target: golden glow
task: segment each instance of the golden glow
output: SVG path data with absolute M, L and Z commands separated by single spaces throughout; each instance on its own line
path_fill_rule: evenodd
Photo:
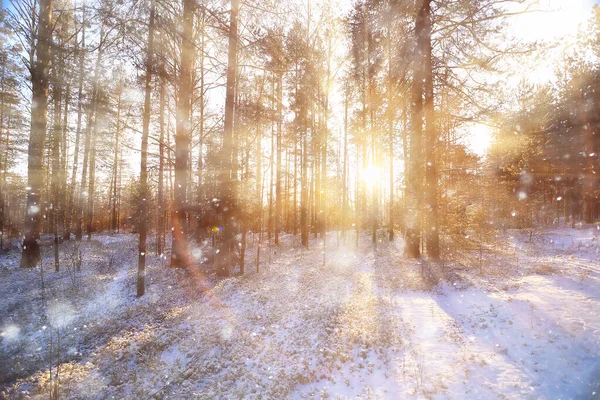
M 380 169 L 375 166 L 370 166 L 368 167 L 362 171 L 362 178 L 363 180 L 366 184 L 368 188 L 371 188 L 379 181 L 380 177 Z
M 515 16 L 510 19 L 509 31 L 517 38 L 529 42 L 542 41 L 551 43 L 556 42 L 558 46 L 545 52 L 541 58 L 539 53 L 535 53 L 535 58 L 531 60 L 532 68 L 522 68 L 523 60 L 515 60 L 512 69 L 513 75 L 511 82 L 516 85 L 524 78 L 531 82 L 540 83 L 553 79 L 555 72 L 555 65 L 561 58 L 564 50 L 573 46 L 580 28 L 590 17 L 594 0 L 539 0 L 533 9 L 541 11 L 527 13 Z M 509 11 L 523 11 L 523 5 L 516 3 L 509 7 Z
M 481 124 L 474 124 L 469 130 L 470 137 L 469 138 L 469 148 L 475 153 L 480 156 L 482 156 L 486 153 L 490 146 L 492 139 L 492 134 L 491 129 L 489 126 Z

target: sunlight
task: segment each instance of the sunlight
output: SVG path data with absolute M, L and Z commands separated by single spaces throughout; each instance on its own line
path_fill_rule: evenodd
M 491 145 L 492 137 L 491 127 L 480 123 L 478 123 L 471 126 L 469 130 L 469 147 L 473 152 L 479 156 L 484 156 Z
M 555 75 L 555 65 L 559 60 L 564 50 L 572 46 L 576 40 L 578 30 L 589 18 L 594 1 L 590 0 L 540 0 L 535 8 L 543 11 L 528 13 L 516 16 L 511 21 L 510 26 L 514 36 L 529 42 L 551 42 L 556 41 L 562 44 L 552 49 L 547 49 L 544 56 L 533 61 L 534 65 L 530 68 L 521 68 L 521 61 L 513 67 L 515 75 L 512 79 L 515 85 L 524 77 L 531 82 L 541 83 L 553 79 Z M 508 9 L 521 9 L 522 5 L 515 4 Z
M 512 21 L 512 30 L 516 36 L 532 41 L 547 40 L 569 36 L 575 36 L 579 28 L 580 24 L 584 23 L 590 16 L 590 11 L 594 3 L 594 0 L 540 0 L 536 9 L 543 10 L 542 12 L 532 12 L 517 16 Z M 521 5 L 514 5 L 515 10 L 521 8 Z
M 363 180 L 366 184 L 368 188 L 371 188 L 379 181 L 380 177 L 380 172 L 379 168 L 376 167 L 371 165 L 362 171 L 362 178 Z

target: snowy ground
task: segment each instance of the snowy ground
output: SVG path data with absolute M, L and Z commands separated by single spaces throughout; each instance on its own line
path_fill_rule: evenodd
M 423 270 L 446 279 L 421 279 L 422 265 L 403 260 L 401 239 L 391 244 L 382 240 L 375 249 L 365 234 L 356 250 L 352 236 L 344 247 L 332 232 L 323 264 L 322 240 L 311 238 L 311 250 L 301 250 L 298 237 L 285 236 L 280 247 L 262 251 L 260 273 L 255 272 L 255 248 L 249 248 L 246 276 L 221 280 L 197 267 L 191 271 L 171 270 L 156 256 L 149 256 L 147 296 L 135 299 L 136 236 L 130 235 L 103 235 L 82 244 L 83 265 L 79 273 L 71 264 L 74 252 L 69 243 L 63 245 L 63 271 L 54 273 L 49 248 L 45 259 L 43 292 L 40 270 L 22 270 L 18 268 L 18 248 L 0 256 L 0 389 L 6 398 L 47 398 L 49 370 L 59 371 L 61 397 L 86 399 L 207 398 L 308 398 L 595 399 L 600 398 L 600 230 L 588 228 L 533 232 L 509 231 L 493 252 L 482 252 L 481 272 L 478 264 L 448 263 Z M 201 258 L 203 249 L 195 249 L 193 254 Z

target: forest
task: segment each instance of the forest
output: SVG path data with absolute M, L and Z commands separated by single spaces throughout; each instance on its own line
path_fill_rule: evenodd
M 589 0 L 0 0 L 0 399 L 160 399 L 165 398 L 348 399 L 600 399 L 600 4 Z

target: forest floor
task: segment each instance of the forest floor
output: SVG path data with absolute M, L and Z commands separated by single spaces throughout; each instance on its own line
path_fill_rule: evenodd
M 76 271 L 75 243 L 62 243 L 63 265 L 60 273 L 54 272 L 49 240 L 44 252 L 43 290 L 41 270 L 19 270 L 19 248 L 15 247 L 0 256 L 0 398 L 48 398 L 50 371 L 59 378 L 60 397 L 73 399 L 228 398 L 282 398 L 589 399 L 600 398 L 600 230 L 590 226 L 577 229 L 561 228 L 531 232 L 514 230 L 501 234 L 493 248 L 465 255 L 476 262 L 450 262 L 432 266 L 404 260 L 402 239 L 391 243 L 383 239 L 374 247 L 365 231 L 357 249 L 351 233 L 347 245 L 339 244 L 335 232 L 328 235 L 328 251 L 323 255 L 322 240 L 311 238 L 310 250 L 300 249 L 298 237 L 284 236 L 280 246 L 262 250 L 261 272 L 255 270 L 256 247 L 248 248 L 246 275 L 219 280 L 208 266 L 176 271 L 165 266 L 167 260 L 155 255 L 148 255 L 147 292 L 143 298 L 135 298 L 137 236 L 101 234 L 80 245 L 83 256 L 81 271 Z M 192 255 L 201 260 L 208 252 L 207 244 L 192 248 Z

